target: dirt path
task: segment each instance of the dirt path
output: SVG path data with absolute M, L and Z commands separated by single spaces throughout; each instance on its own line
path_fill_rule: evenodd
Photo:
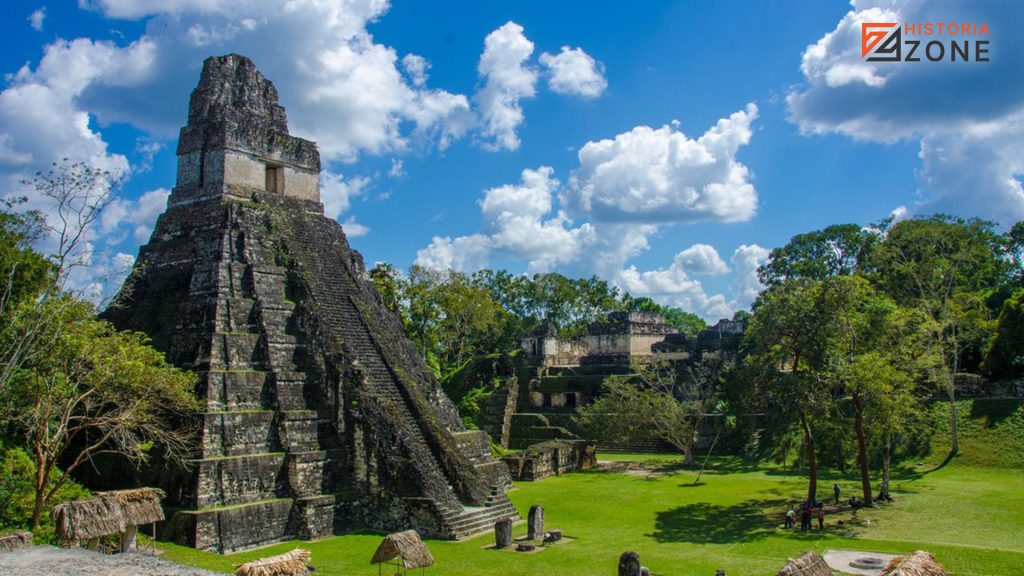
M 69 576 L 92 575 L 117 576 L 223 576 L 218 573 L 182 566 L 152 555 L 132 552 L 124 554 L 106 555 L 80 548 L 66 549 L 50 546 L 36 546 L 31 548 L 8 552 L 0 552 L 0 574 L 7 576 L 38 576 L 42 574 L 50 576 Z

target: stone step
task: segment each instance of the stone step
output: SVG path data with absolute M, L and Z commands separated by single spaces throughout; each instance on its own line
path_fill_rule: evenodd
M 217 321 L 216 329 L 220 332 L 246 332 L 257 333 L 259 330 L 254 312 L 255 306 L 255 300 L 250 298 L 234 297 L 229 297 L 218 300 Z
M 211 458 L 194 461 L 197 475 L 198 487 L 196 503 L 199 508 L 206 508 L 214 506 L 233 505 L 275 498 L 282 495 L 285 487 L 284 480 L 285 454 L 280 452 Z
M 448 532 L 455 540 L 460 540 L 493 530 L 495 524 L 498 520 L 509 519 L 515 522 L 520 522 L 521 518 L 511 503 L 508 507 L 480 509 L 473 510 L 468 514 L 455 523 L 448 525 Z
M 276 427 L 272 425 L 275 414 L 269 410 L 244 411 L 207 412 L 202 415 L 203 421 L 201 457 L 206 458 L 225 456 L 237 456 L 251 454 L 262 454 L 281 451 Z
M 188 544 L 199 549 L 223 553 L 228 553 L 247 548 L 266 545 L 288 539 L 288 523 L 294 500 L 288 497 L 228 506 L 221 506 L 196 510 L 177 510 L 174 521 L 188 523 L 184 531 L 195 536 Z
M 205 386 L 205 396 L 207 404 L 207 410 L 213 412 L 221 411 L 254 410 L 262 409 L 269 405 L 271 392 L 268 373 L 264 371 L 244 370 L 230 371 L 226 370 L 199 372 L 201 387 Z

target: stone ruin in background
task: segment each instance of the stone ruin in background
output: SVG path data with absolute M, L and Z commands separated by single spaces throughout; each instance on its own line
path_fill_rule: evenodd
M 668 324 L 662 315 L 650 312 L 614 312 L 604 321 L 590 324 L 585 335 L 571 339 L 561 338 L 555 325 L 544 324 L 520 342 L 526 366 L 518 368 L 515 375 L 482 402 L 479 425 L 490 433 L 495 442 L 509 448 L 522 449 L 552 441 L 564 443 L 579 438 L 582 433 L 576 420 L 577 409 L 592 402 L 601 394 L 603 383 L 608 376 L 633 374 L 637 367 L 663 361 L 682 371 L 704 361 L 719 361 L 727 365 L 736 363 L 746 325 L 746 320 L 722 320 L 690 337 Z M 601 445 L 601 451 L 659 452 L 673 449 L 664 442 L 653 438 L 620 446 Z M 524 477 L 521 459 L 507 458 L 515 477 Z M 550 449 L 544 449 L 541 460 L 548 462 Z
M 414 528 L 427 537 L 459 538 L 491 529 L 497 519 L 520 519 L 504 493 L 510 482 L 505 464 L 492 460 L 485 432 L 464 430 L 455 408 L 403 332 L 400 320 L 383 306 L 379 294 L 367 280 L 361 255 L 350 248 L 339 223 L 324 216 L 319 194 L 319 155 L 315 143 L 289 135 L 286 118 L 273 85 L 242 55 L 208 58 L 190 102 L 188 122 L 179 138 L 177 183 L 148 243 L 143 246 L 119 306 L 104 313 L 118 328 L 146 332 L 171 363 L 199 374 L 198 392 L 204 404 L 196 462 L 188 469 L 170 471 L 155 468 L 139 472 L 134 481 L 164 487 L 171 516 L 160 536 L 197 548 L 226 552 L 294 538 L 316 538 L 362 527 L 393 531 Z

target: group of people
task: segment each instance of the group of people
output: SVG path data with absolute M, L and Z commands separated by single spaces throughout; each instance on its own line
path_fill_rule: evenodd
M 801 523 L 801 532 L 806 532 L 812 530 L 814 518 L 817 518 L 819 530 L 824 528 L 825 510 L 822 502 L 809 499 L 799 506 Z M 796 507 L 792 507 L 785 513 L 785 528 L 789 529 L 795 526 L 795 523 L 797 514 Z M 835 502 L 838 506 L 841 489 L 836 482 L 833 486 L 833 490 Z
M 822 502 L 809 499 L 798 506 L 794 506 L 787 510 L 784 517 L 785 528 L 791 528 L 795 526 L 796 518 L 799 513 L 801 521 L 801 532 L 812 530 L 813 519 L 817 517 L 819 529 L 824 529 L 825 510 Z M 848 503 L 855 517 L 858 510 L 865 506 L 865 500 L 853 494 Z M 841 490 L 838 483 L 833 483 L 834 505 L 839 506 Z M 882 491 L 875 500 L 883 502 L 894 502 L 893 498 L 886 491 Z
M 813 519 L 816 517 L 818 521 L 819 529 L 823 529 L 825 514 L 823 503 L 809 500 L 800 505 L 801 532 L 805 532 L 812 529 Z M 785 519 L 785 528 L 792 528 L 795 524 L 795 519 L 797 514 L 793 507 L 786 512 Z

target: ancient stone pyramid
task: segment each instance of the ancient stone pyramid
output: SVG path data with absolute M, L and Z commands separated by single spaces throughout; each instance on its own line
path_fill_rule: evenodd
M 177 184 L 122 293 L 123 305 L 105 313 L 119 328 L 145 331 L 174 364 L 199 374 L 199 393 L 205 401 L 198 458 L 188 470 L 151 472 L 166 490 L 172 514 L 163 535 L 196 548 L 225 552 L 292 538 L 313 538 L 363 527 L 387 530 L 414 528 L 427 537 L 459 538 L 491 528 L 497 519 L 519 517 L 503 492 L 510 482 L 505 464 L 492 460 L 485 433 L 464 430 L 455 409 L 367 278 L 361 255 L 350 248 L 339 223 L 325 217 L 319 199 L 319 155 L 315 143 L 288 135 L 286 116 L 273 86 L 246 57 L 231 55 L 207 59 L 190 103 L 188 121 L 179 139 Z

